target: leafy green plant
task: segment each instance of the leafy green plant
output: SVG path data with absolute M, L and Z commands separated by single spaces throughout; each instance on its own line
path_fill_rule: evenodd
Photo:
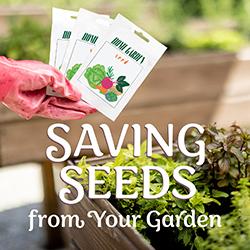
M 97 190 L 101 193 L 111 192 L 112 196 L 111 201 L 116 208 L 124 215 L 131 214 L 139 214 L 143 217 L 137 222 L 137 230 L 147 238 L 153 239 L 157 234 L 151 230 L 146 223 L 146 215 L 152 210 L 157 210 L 161 217 L 166 214 L 173 215 L 178 214 L 185 209 L 188 212 L 195 210 L 196 215 L 207 214 L 206 209 L 213 203 L 220 204 L 216 197 L 228 196 L 222 192 L 216 192 L 216 189 L 212 194 L 208 187 L 204 185 L 204 173 L 198 172 L 191 176 L 184 171 L 181 175 L 194 183 L 198 191 L 190 200 L 185 201 L 177 199 L 171 194 L 174 187 L 181 193 L 186 193 L 187 191 L 176 183 L 173 178 L 173 171 L 176 167 L 185 164 L 183 163 L 178 163 L 159 154 L 153 154 L 151 158 L 147 157 L 145 154 L 146 144 L 144 143 L 141 151 L 142 153 L 140 157 L 133 157 L 133 146 L 129 144 L 127 149 L 122 149 L 117 157 L 112 161 L 106 163 L 105 166 L 109 166 L 111 169 L 109 175 L 102 171 L 97 171 L 95 178 L 105 180 L 105 184 L 99 185 Z M 170 185 L 169 190 L 166 195 L 158 199 L 145 199 L 142 197 L 143 181 L 141 166 L 160 166 L 168 173 L 170 180 Z M 181 226 L 177 228 L 168 228 L 164 237 L 169 237 L 176 242 L 174 242 L 176 248 L 185 245 L 189 248 L 197 242 L 201 230 L 199 227 L 187 228 L 183 226 L 183 220 L 181 220 Z M 138 172 L 137 176 L 128 171 L 123 173 L 123 178 L 132 180 L 132 185 L 125 185 L 123 188 L 123 194 L 130 194 L 137 191 L 140 196 L 136 199 L 115 199 L 114 197 L 116 190 L 116 181 L 114 167 L 117 166 L 137 166 Z M 157 172 L 153 172 L 150 180 L 151 182 L 150 187 L 152 194 L 157 193 L 161 190 L 162 184 L 162 176 Z M 88 185 L 88 173 L 87 169 L 89 166 L 83 158 L 78 165 L 84 170 L 81 176 L 71 173 L 72 176 L 80 181 L 84 185 Z
M 222 29 L 220 30 L 214 30 L 206 32 L 202 32 L 195 34 L 188 32 L 185 35 L 181 36 L 181 42 L 183 47 L 188 49 L 200 51 L 201 50 L 212 50 L 217 51 L 215 50 L 232 52 L 237 51 L 247 43 L 246 39 L 240 34 L 240 32 L 233 30 Z
M 80 6 L 84 8 L 92 8 L 104 1 L 102 0 L 98 0 L 84 1 L 84 2 L 80 0 L 70 1 L 70 2 L 67 0 L 53 0 L 53 6 L 57 6 L 59 8 L 65 8 L 71 9 L 76 8 L 76 10 Z M 41 1 L 37 0 L 1 0 L 1 4 L 7 6 L 5 5 L 16 6 L 26 6 L 24 5 L 33 6 L 46 7 L 51 8 L 52 4 L 50 0 L 45 0 Z
M 57 0 L 53 2 L 55 6 L 70 9 L 77 9 L 81 7 L 93 10 L 103 9 L 110 14 L 120 12 L 126 16 L 169 47 L 171 52 L 180 50 L 184 51 L 195 50 L 203 51 L 214 50 L 234 52 L 240 49 L 250 37 L 250 0 L 188 0 L 159 0 L 155 1 L 145 0 L 125 0 L 121 1 L 113 0 L 100 0 L 84 1 L 76 0 L 70 2 L 66 0 Z M 26 0 L 2 0 L 1 3 L 7 5 L 18 5 L 29 4 L 43 6 L 47 7 L 49 14 L 51 6 L 50 1 Z M 39 46 L 40 50 L 35 56 L 37 58 L 47 62 L 48 52 L 39 58 L 39 52 L 44 49 L 49 50 L 49 45 L 42 47 Z M 22 30 L 27 32 L 24 36 L 38 35 L 39 28 L 31 31 L 30 33 L 27 29 L 28 25 L 23 25 Z M 22 52 L 17 51 L 14 45 L 10 53 L 19 58 L 23 58 Z M 17 42 L 23 46 L 28 39 L 20 37 Z M 27 47 L 28 58 L 34 58 L 31 51 Z M 12 26 L 22 25 L 19 22 L 14 20 Z M 8 39 L 15 38 L 11 34 Z M 1 45 L 0 49 L 5 50 Z M 128 6 L 133 6 L 133 8 L 128 8 Z M 199 30 L 203 30 L 202 34 Z M 45 39 L 49 39 L 49 35 Z
M 243 178 L 239 181 L 238 190 L 231 193 L 233 194 L 232 203 L 234 210 L 230 213 L 226 215 L 222 216 L 222 227 L 216 227 L 209 229 L 208 234 L 209 235 L 205 241 L 201 240 L 201 249 L 206 250 L 248 250 L 250 245 L 250 180 L 247 178 Z
M 140 157 L 133 157 L 133 146 L 129 144 L 127 149 L 122 149 L 118 156 L 112 161 L 106 163 L 105 165 L 111 168 L 109 175 L 102 171 L 96 172 L 96 178 L 105 180 L 105 184 L 97 186 L 100 193 L 105 193 L 110 190 L 112 195 L 110 201 L 124 216 L 128 214 L 139 214 L 143 217 L 137 221 L 137 230 L 152 242 L 150 243 L 158 250 L 162 237 L 171 244 L 172 249 L 209 249 L 214 250 L 225 249 L 240 250 L 249 245 L 249 221 L 248 223 L 250 204 L 249 200 L 250 186 L 249 182 L 250 170 L 250 135 L 248 130 L 245 130 L 236 125 L 232 125 L 229 129 L 218 128 L 214 125 L 204 126 L 204 132 L 201 136 L 197 131 L 191 131 L 186 141 L 186 145 L 189 151 L 197 151 L 195 141 L 202 139 L 205 143 L 206 156 L 205 163 L 201 166 L 196 166 L 197 159 L 189 158 L 181 154 L 177 148 L 175 150 L 174 158 L 172 159 L 159 154 L 153 154 L 150 158 L 145 155 L 146 147 L 146 143 L 142 143 L 141 150 L 142 153 Z M 165 214 L 176 215 L 185 210 L 188 212 L 195 210 L 196 216 L 203 214 L 222 214 L 222 228 L 210 228 L 208 239 L 206 240 L 208 229 L 196 227 L 189 228 L 185 227 L 181 219 L 181 226 L 177 228 L 163 228 L 157 233 L 152 230 L 145 222 L 147 214 L 153 210 L 157 210 L 161 219 Z M 169 174 L 170 184 L 169 190 L 166 195 L 158 199 L 149 200 L 142 197 L 143 182 L 141 166 L 160 166 Z M 174 187 L 181 193 L 185 193 L 187 191 L 177 184 L 173 178 L 173 170 L 179 165 L 188 165 L 196 168 L 196 173 L 192 176 L 187 174 L 185 171 L 181 173 L 183 177 L 189 180 L 196 186 L 197 192 L 191 199 L 185 201 L 177 199 L 171 194 Z M 116 182 L 114 166 L 137 166 L 139 172 L 136 176 L 128 171 L 123 174 L 123 179 L 130 179 L 132 184 L 123 186 L 123 194 L 130 194 L 136 191 L 140 194 L 137 199 L 115 199 L 116 187 Z M 88 165 L 84 157 L 78 165 L 84 170 L 81 176 L 71 173 L 71 176 L 77 179 L 84 185 L 88 184 Z M 158 172 L 153 172 L 150 181 L 151 181 L 150 188 L 152 193 L 157 193 L 161 190 L 162 184 L 162 178 Z M 221 248 L 225 240 L 227 248 Z M 230 207 L 231 203 L 234 208 Z
M 161 40 L 167 44 L 171 48 L 169 49 L 186 51 L 190 50 L 207 51 L 211 50 L 222 51 L 235 52 L 244 46 L 249 39 L 250 33 L 249 27 L 250 21 L 250 2 L 247 0 L 213 0 L 209 1 L 205 0 L 171 0 L 167 1 L 163 0 L 158 0 L 157 8 L 159 15 L 159 23 L 163 24 L 161 30 L 161 34 L 157 34 Z

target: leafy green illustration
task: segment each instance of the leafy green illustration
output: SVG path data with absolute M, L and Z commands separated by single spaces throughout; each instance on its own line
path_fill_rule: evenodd
M 78 71 L 82 64 L 75 64 L 71 69 L 67 70 L 66 74 L 66 78 L 69 80 L 71 80 L 76 73 Z
M 117 82 L 121 82 L 125 80 L 126 77 L 124 76 L 120 76 L 119 78 L 118 76 Z
M 117 101 L 117 95 L 116 94 L 112 92 L 109 92 L 105 94 L 105 97 L 108 101 L 113 102 Z
M 98 64 L 92 67 L 89 67 L 86 71 L 84 75 L 88 81 L 89 85 L 93 88 L 96 88 L 97 85 L 100 85 L 102 80 L 106 77 L 106 73 L 105 68 L 103 65 Z
M 111 65 L 110 68 L 109 66 L 106 74 L 107 76 L 108 77 L 112 79 L 114 75 L 113 71 L 113 67 Z
M 123 93 L 123 89 L 121 85 L 117 84 L 116 87 L 116 88 L 119 92 Z
M 123 82 L 119 82 L 116 84 L 122 87 L 126 87 L 130 85 L 126 82 L 124 81 Z
M 126 76 L 119 76 L 115 82 L 114 77 L 114 71 L 113 66 L 109 66 L 106 71 L 103 65 L 98 64 L 94 66 L 87 68 L 84 75 L 87 80 L 88 80 L 88 84 L 93 88 L 99 90 L 99 94 L 104 95 L 105 95 L 106 100 L 110 102 L 114 102 L 118 100 L 118 96 L 119 96 L 123 93 L 124 87 L 127 87 L 131 85 L 126 81 L 125 82 Z
M 130 85 L 129 83 L 125 81 L 126 77 L 127 76 L 119 76 L 117 79 L 117 83 L 116 88 L 119 92 L 123 93 L 123 88 L 128 86 Z

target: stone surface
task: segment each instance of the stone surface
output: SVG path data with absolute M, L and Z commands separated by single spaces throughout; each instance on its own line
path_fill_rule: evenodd
M 11 209 L 0 213 L 0 250 L 42 250 L 46 249 L 45 246 L 46 242 L 45 231 L 36 225 L 34 231 L 30 232 L 28 231 L 29 227 L 29 223 L 28 216 L 30 209 L 38 209 L 40 213 L 42 205 L 39 203 L 28 205 L 17 208 Z M 68 250 L 73 248 L 62 249 L 64 250 Z
M 40 210 L 41 206 L 40 204 L 33 204 L 31 205 L 25 206 L 17 208 L 4 211 L 0 213 L 0 250 L 19 250 L 23 249 L 30 250 L 40 250 L 44 249 L 43 245 L 45 241 L 44 232 L 42 229 L 36 229 L 32 232 L 28 232 L 29 223 L 28 216 L 27 218 L 29 212 L 32 208 L 36 208 Z

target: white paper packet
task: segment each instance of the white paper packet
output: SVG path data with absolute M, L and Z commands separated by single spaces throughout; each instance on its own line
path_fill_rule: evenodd
M 84 9 L 80 9 L 78 13 L 78 17 L 75 24 L 66 53 L 64 59 L 61 69 L 61 71 L 70 81 L 74 75 L 80 67 L 86 60 L 94 48 L 103 37 L 108 30 L 110 26 L 112 20 L 106 15 L 100 15 L 90 11 Z
M 56 8 L 52 8 L 52 26 L 51 31 L 50 52 L 50 57 L 49 64 L 59 69 L 60 69 L 67 49 L 73 28 L 75 24 L 77 18 L 78 12 L 61 9 Z
M 51 33 L 50 50 L 50 54 L 49 63 L 50 65 L 55 67 L 60 70 L 69 43 L 73 28 L 77 19 L 78 12 L 67 10 L 55 8 L 52 8 L 52 24 Z M 60 96 L 60 95 L 56 93 L 49 87 L 47 87 L 47 95 L 51 95 Z
M 80 68 L 71 81 L 81 92 L 83 100 L 90 104 L 109 118 L 114 121 L 129 101 L 157 62 L 163 54 L 167 48 L 127 19 L 119 14 L 112 23 L 106 36 L 99 44 L 92 53 L 90 58 Z

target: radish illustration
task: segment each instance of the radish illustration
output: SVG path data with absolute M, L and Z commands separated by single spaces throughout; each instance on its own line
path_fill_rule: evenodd
M 109 89 L 113 86 L 114 82 L 108 77 L 105 77 L 101 82 L 103 88 L 108 89 Z

